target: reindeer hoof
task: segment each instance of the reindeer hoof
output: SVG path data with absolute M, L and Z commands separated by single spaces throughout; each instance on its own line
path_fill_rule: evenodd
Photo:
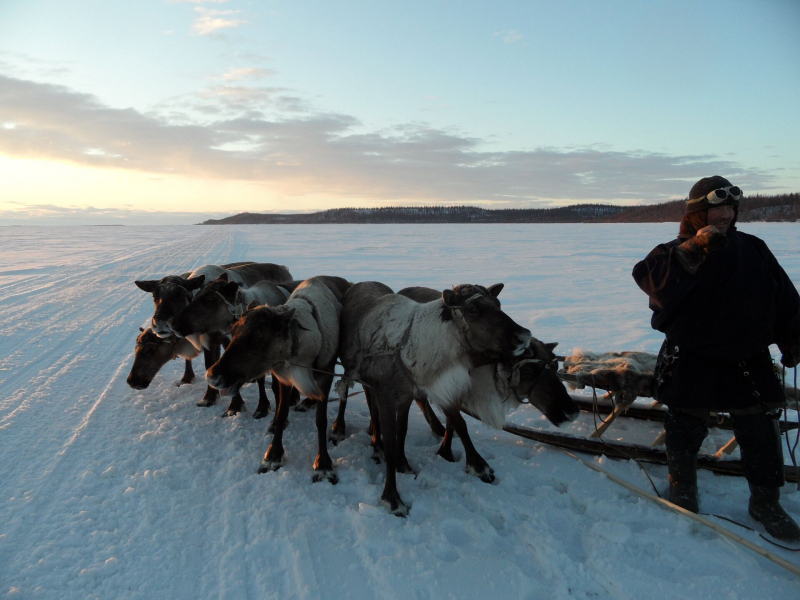
M 372 461 L 376 464 L 381 464 L 385 459 L 383 451 L 381 447 L 377 446 L 373 446 L 373 452 L 371 457 Z
M 380 501 L 381 506 L 385 507 L 390 513 L 398 517 L 405 518 L 408 516 L 410 509 L 402 500 L 399 495 L 399 494 L 392 498 L 382 497 Z
M 332 469 L 325 469 L 315 470 L 314 474 L 312 478 L 312 482 L 315 483 L 323 481 L 329 481 L 332 485 L 336 485 L 339 480 L 335 470 L 331 468 Z
M 492 468 L 487 464 L 482 465 L 467 465 L 466 470 L 467 473 L 477 476 L 480 480 L 486 483 L 493 483 L 496 479 Z
M 281 456 L 276 458 L 269 458 L 265 457 L 262 461 L 258 471 L 260 473 L 267 473 L 272 471 L 276 471 L 280 468 L 286 464 L 285 454 Z
M 180 387 L 184 385 L 190 385 L 194 383 L 195 382 L 195 378 L 194 377 L 188 380 L 184 379 L 183 379 L 179 381 L 175 386 Z
M 437 452 L 437 455 L 441 457 L 445 460 L 449 462 L 453 463 L 457 462 L 453 454 L 451 449 L 449 448 L 440 447 Z
M 396 469 L 398 473 L 407 474 L 413 474 L 416 476 L 417 473 L 415 472 L 406 458 L 403 458 L 400 463 Z
M 268 405 L 266 409 L 258 408 L 256 410 L 253 415 L 254 420 L 255 419 L 260 419 L 265 417 L 269 415 L 270 413 L 270 409 Z
M 228 408 L 224 413 L 220 415 L 222 419 L 223 418 L 224 418 L 237 415 L 241 410 L 237 409 Z
M 328 440 L 335 446 L 346 438 L 346 434 L 344 428 L 338 429 L 334 426 L 331 431 L 329 435 Z
M 306 412 L 312 409 L 316 409 L 316 401 L 308 398 L 304 398 L 301 402 L 298 402 L 296 406 L 292 409 L 298 412 Z
M 206 399 L 204 398 L 201 402 L 196 405 L 199 407 L 208 407 L 212 406 L 216 403 L 216 399 Z

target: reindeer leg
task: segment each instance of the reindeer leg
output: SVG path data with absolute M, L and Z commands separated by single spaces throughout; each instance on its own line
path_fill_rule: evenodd
M 270 411 L 270 404 L 265 387 L 265 375 L 257 379 L 259 395 L 258 405 L 253 415 L 254 419 L 259 419 L 268 415 Z M 273 383 L 273 391 L 276 389 Z
M 434 412 L 428 400 L 426 399 L 417 399 L 416 401 L 423 415 L 430 427 L 433 434 L 438 437 L 443 437 L 446 433 L 445 429 Z
M 409 410 L 412 403 L 408 403 L 407 405 L 399 407 L 397 418 L 397 441 L 398 445 L 397 454 L 398 459 L 397 466 L 397 472 L 405 474 L 411 473 L 416 474 L 410 465 L 405 454 L 404 449 L 408 426 Z
M 493 469 L 490 466 L 480 455 L 475 448 L 470 439 L 467 426 L 458 408 L 452 407 L 446 408 L 445 413 L 447 417 L 448 427 L 452 424 L 453 428 L 460 438 L 465 451 L 466 459 L 466 471 L 471 474 L 475 475 L 485 482 L 490 483 L 494 482 L 495 478 Z
M 327 401 L 333 377 L 329 375 L 324 375 L 322 379 L 322 385 L 320 386 L 323 392 L 322 399 L 317 401 L 316 412 L 316 423 L 318 435 L 318 454 L 313 465 L 314 471 L 313 482 L 317 482 L 325 480 L 329 481 L 333 484 L 338 483 L 338 476 L 337 476 L 327 449 Z M 334 365 L 330 365 L 327 370 L 333 372 Z
M 410 508 L 404 503 L 398 492 L 396 482 L 396 472 L 399 458 L 398 453 L 399 444 L 397 426 L 398 398 L 386 398 L 379 394 L 377 399 L 383 443 L 386 460 L 386 479 L 380 502 L 392 514 L 402 517 L 407 517 Z
M 282 421 L 279 420 L 277 412 L 273 417 L 273 419 L 269 427 L 268 432 L 274 434 L 279 424 L 285 429 L 288 425 L 288 414 L 289 408 L 295 404 L 299 398 L 299 391 L 292 386 L 285 386 L 285 391 L 283 385 L 278 382 L 276 377 L 273 384 L 273 391 L 278 402 L 286 402 L 286 414 Z M 280 409 L 276 408 L 276 411 Z
M 452 442 L 454 434 L 454 430 L 449 418 L 447 421 L 447 426 L 440 446 L 437 452 L 438 455 L 449 462 L 457 462 L 452 451 Z
M 289 405 L 289 397 L 291 386 L 279 385 L 277 408 L 273 423 L 275 429 L 273 439 L 262 461 L 258 473 L 264 473 L 276 470 L 285 464 L 285 454 L 282 442 L 282 438 L 285 428 Z
M 217 401 L 219 397 L 219 391 L 208 385 L 206 391 L 201 401 L 197 406 L 204 407 L 208 407 L 214 405 Z M 204 350 L 204 358 L 206 371 L 218 361 L 220 355 L 218 346 L 214 345 L 210 350 Z
M 332 426 L 329 439 L 334 446 L 339 445 L 337 444 L 346 438 L 346 431 L 345 414 L 347 403 L 347 392 L 345 392 L 345 396 L 339 400 L 339 405 L 337 417 Z
M 191 359 L 185 359 L 185 368 L 184 373 L 180 381 L 179 380 L 178 386 L 194 383 L 195 379 L 195 375 L 193 369 Z
M 379 412 L 375 401 L 372 392 L 365 390 L 365 397 L 369 410 L 371 419 L 369 432 L 372 437 L 371 444 L 373 451 L 372 459 L 376 464 L 380 464 L 384 456 L 380 425 Z
M 226 410 L 221 416 L 223 418 L 231 416 L 234 416 L 243 410 L 245 405 L 244 401 L 239 391 L 237 391 L 233 396 L 230 401 L 228 408 Z

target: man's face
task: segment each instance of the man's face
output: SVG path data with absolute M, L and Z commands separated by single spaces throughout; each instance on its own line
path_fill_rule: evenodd
M 726 234 L 735 216 L 735 212 L 733 207 L 728 205 L 708 208 L 708 225 L 716 227 L 722 234 Z

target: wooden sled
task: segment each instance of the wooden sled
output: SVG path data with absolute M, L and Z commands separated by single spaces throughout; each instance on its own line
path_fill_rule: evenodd
M 589 439 L 602 440 L 603 434 L 621 414 L 633 418 L 646 418 L 651 417 L 655 420 L 663 420 L 664 410 L 656 400 L 649 408 L 632 407 L 638 397 L 654 397 L 656 388 L 654 375 L 656 355 L 640 352 L 627 352 L 599 354 L 579 351 L 569 357 L 562 357 L 563 368 L 558 372 L 559 377 L 573 388 L 582 389 L 587 386 L 607 392 L 604 400 L 612 399 L 611 403 L 574 398 L 582 409 L 608 415 L 589 436 Z M 729 415 L 720 413 L 709 418 L 707 426 L 732 430 L 732 421 Z M 739 446 L 733 437 L 714 454 L 714 459 L 719 460 L 732 453 Z M 797 401 L 800 395 L 796 388 L 786 387 L 787 401 Z M 798 428 L 798 423 L 780 423 L 782 434 Z M 652 447 L 663 446 L 666 434 L 663 430 L 652 443 Z

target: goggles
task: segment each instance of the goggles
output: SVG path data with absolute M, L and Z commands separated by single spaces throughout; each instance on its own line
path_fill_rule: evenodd
M 742 198 L 743 193 L 740 187 L 736 186 L 731 186 L 717 189 L 700 198 L 690 200 L 689 203 L 701 202 L 701 201 L 706 200 L 711 205 L 716 205 L 730 201 L 738 205 L 738 201 Z

